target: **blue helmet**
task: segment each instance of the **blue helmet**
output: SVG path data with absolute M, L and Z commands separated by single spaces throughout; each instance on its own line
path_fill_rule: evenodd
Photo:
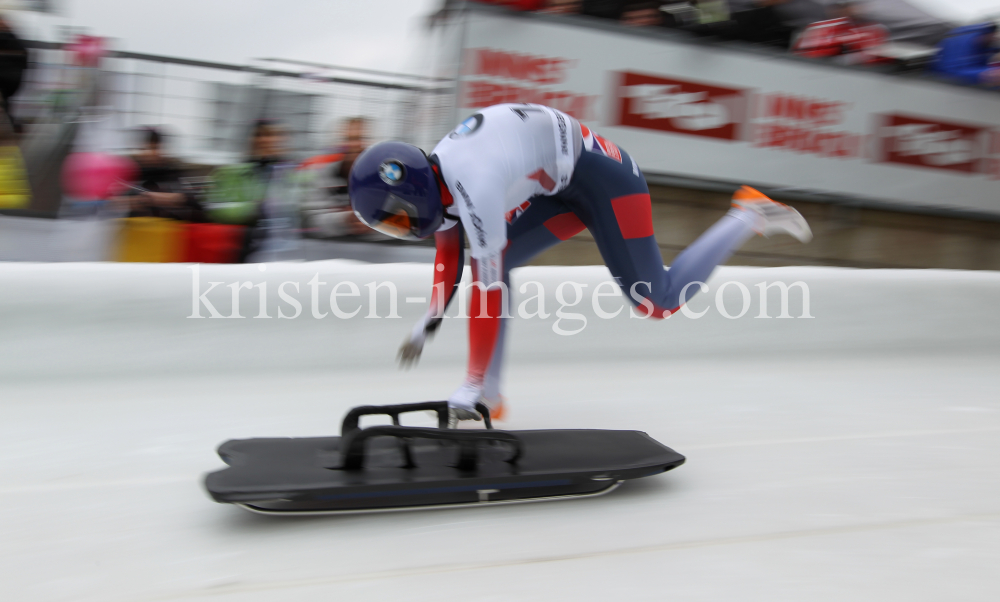
M 372 146 L 359 155 L 354 163 L 349 176 L 349 194 L 353 210 L 360 220 L 373 229 L 396 238 L 414 240 L 427 238 L 437 230 L 443 221 L 443 207 L 439 189 L 430 162 L 421 149 L 407 143 L 387 141 Z

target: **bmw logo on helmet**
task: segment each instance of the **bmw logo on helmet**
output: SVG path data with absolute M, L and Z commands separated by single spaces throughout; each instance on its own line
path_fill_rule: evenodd
M 380 164 L 379 171 L 379 176 L 384 182 L 390 185 L 399 185 L 404 181 L 406 174 L 405 167 L 399 161 L 393 160 L 388 160 Z

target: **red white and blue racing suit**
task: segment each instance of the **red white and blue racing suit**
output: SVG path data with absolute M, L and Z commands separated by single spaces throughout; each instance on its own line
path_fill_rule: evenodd
M 503 285 L 509 288 L 509 272 L 546 249 L 589 228 L 611 274 L 641 315 L 660 319 L 672 313 L 697 292 L 714 268 L 754 234 L 754 220 L 743 211 L 732 210 L 676 258 L 669 270 L 665 270 L 653 230 L 649 192 L 643 176 L 634 160 L 624 151 L 564 113 L 541 105 L 505 104 L 488 107 L 462 123 L 436 146 L 430 158 L 440 180 L 446 219 L 436 236 L 435 282 L 430 307 L 424 323 L 435 328 L 459 286 L 464 260 L 463 230 L 469 237 L 474 281 L 483 284 L 472 288 L 469 333 L 470 349 L 465 390 L 479 390 L 487 400 L 498 400 L 506 318 L 502 318 Z M 462 388 L 452 398 L 452 405 L 466 405 L 468 400 L 456 399 Z

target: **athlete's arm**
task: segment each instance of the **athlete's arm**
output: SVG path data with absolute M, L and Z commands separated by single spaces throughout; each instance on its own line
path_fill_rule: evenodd
M 463 229 L 460 222 L 451 227 L 435 233 L 436 252 L 434 266 L 434 283 L 429 310 L 414 327 L 410 335 L 400 348 L 398 358 L 402 367 L 407 367 L 418 360 L 426 339 L 434 333 L 441 324 L 444 314 L 457 289 L 462 276 L 462 269 L 464 265 L 464 250 Z
M 435 244 L 436 248 L 434 276 L 434 282 L 430 305 L 427 315 L 427 332 L 435 332 L 440 325 L 444 314 L 458 289 L 462 276 L 464 261 L 464 229 L 459 221 L 455 226 L 435 233 Z

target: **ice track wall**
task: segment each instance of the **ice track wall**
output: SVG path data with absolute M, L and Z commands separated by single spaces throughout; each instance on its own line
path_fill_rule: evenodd
M 325 263 L 200 267 L 200 288 L 221 315 L 232 312 L 230 284 L 266 285 L 268 319 L 257 319 L 260 288 L 240 288 L 240 319 L 192 319 L 192 266 L 120 264 L 0 265 L 0 599 L 57 602 L 344 600 L 529 601 L 577 600 L 795 602 L 977 602 L 1000 599 L 995 567 L 1000 565 L 1000 416 L 996 306 L 1000 276 L 988 272 L 721 268 L 691 308 L 709 311 L 698 321 L 679 315 L 662 322 L 597 318 L 588 293 L 610 277 L 604 268 L 527 268 L 516 273 L 515 286 L 534 280 L 545 285 L 547 310 L 556 313 L 560 282 L 585 284 L 585 302 L 563 311 L 587 316 L 587 328 L 572 337 L 553 333 L 554 318 L 513 320 L 506 429 L 597 428 L 642 430 L 687 456 L 686 466 L 662 476 L 638 480 L 603 498 L 549 504 L 293 520 L 266 519 L 208 499 L 201 476 L 224 465 L 214 450 L 232 438 L 329 436 L 350 406 L 441 399 L 462 381 L 467 330 L 462 320 L 449 319 L 414 372 L 395 370 L 394 352 L 424 306 L 405 299 L 427 295 L 432 266 Z M 812 319 L 760 319 L 756 283 L 808 284 Z M 392 281 L 397 288 L 400 319 L 367 319 L 367 283 Z M 309 281 L 315 281 L 325 314 L 334 283 L 354 282 L 363 296 L 337 299 L 353 319 L 313 318 Z M 729 312 L 740 313 L 740 282 L 752 295 L 746 316 L 728 321 L 716 309 L 716 290 L 730 280 L 722 296 Z M 298 283 L 302 315 L 294 320 L 275 317 L 293 311 L 277 291 L 282 282 Z M 802 315 L 801 296 L 795 289 L 788 314 Z M 614 312 L 623 300 L 602 296 L 603 311 Z M 778 315 L 778 291 L 770 289 L 770 314 Z M 384 286 L 378 315 L 389 312 Z M 562 299 L 576 298 L 565 284 Z
M 6 381 L 97 376 L 143 377 L 157 375 L 304 370 L 392 369 L 397 347 L 427 305 L 412 298 L 429 297 L 432 267 L 425 264 L 372 265 L 342 261 L 236 266 L 113 264 L 0 264 L 0 310 L 4 334 L 0 339 L 0 377 Z M 606 357 L 615 361 L 723 357 L 873 355 L 1000 351 L 1000 274 L 989 272 L 862 270 L 831 268 L 719 268 L 709 283 L 709 291 L 689 303 L 692 312 L 708 311 L 698 320 L 681 313 L 661 322 L 632 318 L 627 308 L 612 320 L 598 317 L 593 306 L 595 288 L 611 278 L 605 267 L 528 267 L 515 272 L 512 312 L 538 289 L 531 283 L 523 295 L 515 290 L 533 281 L 542 285 L 548 319 L 514 317 L 508 350 L 514 364 L 587 361 Z M 465 359 L 467 319 L 449 318 L 426 349 L 423 364 L 461 368 Z M 760 318 L 760 283 L 803 283 L 809 291 L 808 318 L 804 318 L 802 285 L 789 291 L 788 318 L 779 318 L 782 297 L 777 286 L 767 290 L 768 319 Z M 390 318 L 389 286 L 377 288 L 376 318 L 370 318 L 369 284 L 391 283 L 396 289 L 398 318 Z M 233 289 L 239 286 L 239 318 L 212 318 L 206 304 L 197 304 L 201 319 L 193 318 L 195 299 L 202 294 L 221 316 L 232 316 Z M 607 283 L 601 290 L 599 311 L 612 314 L 626 303 Z M 749 291 L 749 304 L 744 316 L 729 320 L 719 313 L 719 299 L 730 315 L 739 314 L 744 304 L 740 283 Z M 338 308 L 355 317 L 341 319 L 331 314 L 330 294 L 339 283 Z M 301 304 L 301 314 L 291 319 L 277 317 L 296 313 L 289 297 Z M 269 318 L 258 318 L 262 289 Z M 581 331 L 573 335 L 559 335 L 554 330 Z M 534 300 L 524 309 L 538 311 Z M 583 299 L 571 307 L 580 289 Z M 351 283 L 360 295 L 353 298 Z

